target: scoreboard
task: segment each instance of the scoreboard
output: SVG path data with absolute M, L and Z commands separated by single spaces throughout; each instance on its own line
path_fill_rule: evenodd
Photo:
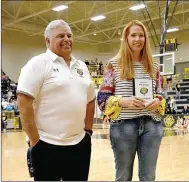
M 165 47 L 165 52 L 172 51 L 177 51 L 177 39 L 175 38 L 171 38 L 173 39 L 165 39 L 164 43 Z

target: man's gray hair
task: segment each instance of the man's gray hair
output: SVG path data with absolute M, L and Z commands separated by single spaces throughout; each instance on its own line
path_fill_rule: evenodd
M 45 39 L 50 37 L 52 29 L 59 27 L 61 27 L 65 26 L 69 27 L 68 23 L 63 20 L 53 20 L 55 21 L 51 21 L 46 28 L 44 34 Z

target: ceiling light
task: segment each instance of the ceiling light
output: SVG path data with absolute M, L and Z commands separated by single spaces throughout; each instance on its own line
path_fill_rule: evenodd
M 137 10 L 144 8 L 145 8 L 145 5 L 144 4 L 140 4 L 140 5 L 133 6 L 128 9 L 130 9 L 134 11 Z
M 52 10 L 57 11 L 61 11 L 68 8 L 68 6 L 64 5 L 59 5 L 61 6 L 57 6 L 53 8 L 52 9 Z
M 106 18 L 107 17 L 103 15 L 99 15 L 91 18 L 92 21 L 96 21 L 101 20 Z
M 172 32 L 180 30 L 177 28 L 171 28 L 173 29 L 168 29 L 167 32 Z
M 97 34 L 96 33 L 92 34 L 96 36 Z

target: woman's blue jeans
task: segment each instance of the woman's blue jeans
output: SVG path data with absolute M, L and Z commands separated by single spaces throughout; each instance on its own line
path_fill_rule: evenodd
M 134 159 L 137 151 L 139 162 L 139 181 L 151 181 L 155 180 L 155 173 L 160 144 L 162 139 L 163 133 L 163 129 L 162 122 L 158 122 L 154 121 L 151 117 L 147 116 L 143 116 L 138 118 L 121 120 L 115 123 L 111 123 L 110 130 L 110 137 L 112 148 L 114 153 L 116 173 L 116 181 L 131 181 L 133 174 L 133 169 Z

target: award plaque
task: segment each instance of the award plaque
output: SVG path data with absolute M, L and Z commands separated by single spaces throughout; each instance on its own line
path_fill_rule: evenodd
M 133 78 L 134 88 L 133 86 L 134 96 L 135 96 L 145 100 L 146 104 L 152 100 L 153 100 L 153 84 L 152 79 L 136 78 L 134 80 Z

